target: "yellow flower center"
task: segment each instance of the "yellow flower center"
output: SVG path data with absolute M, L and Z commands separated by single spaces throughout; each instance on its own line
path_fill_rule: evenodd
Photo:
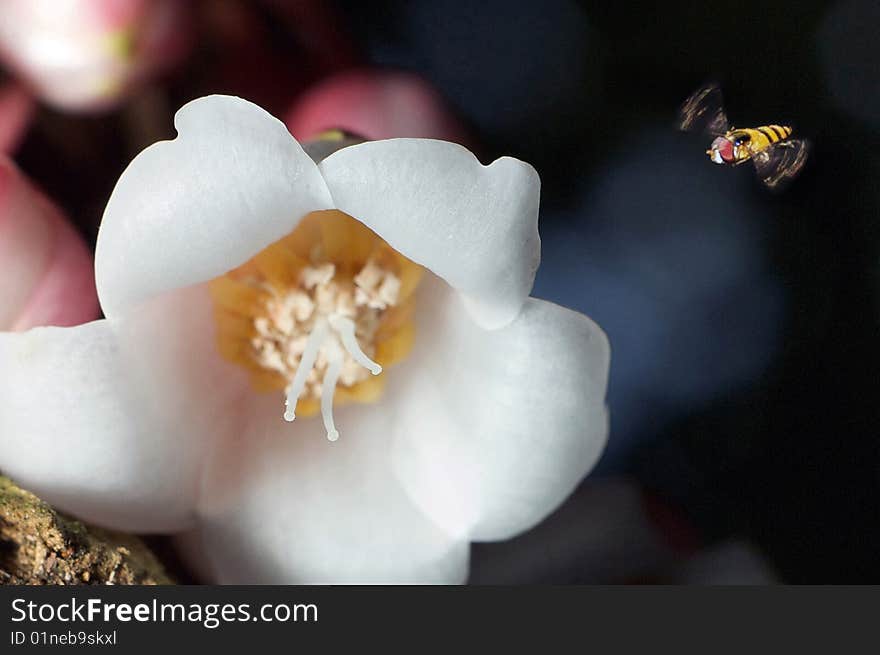
M 209 283 L 215 306 L 219 350 L 223 357 L 246 368 L 257 391 L 286 391 L 285 419 L 314 415 L 320 408 L 329 440 L 338 439 L 332 412 L 333 403 L 377 401 L 385 384 L 379 372 L 408 355 L 415 337 L 412 316 L 414 293 L 423 270 L 401 255 L 361 223 L 340 211 L 331 210 L 309 213 L 292 233 L 266 248 L 248 262 Z

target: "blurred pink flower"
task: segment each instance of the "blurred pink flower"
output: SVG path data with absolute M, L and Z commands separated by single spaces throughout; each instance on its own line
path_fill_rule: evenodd
M 439 94 L 426 82 L 415 75 L 406 72 L 361 70 L 345 72 L 329 78 L 305 92 L 286 116 L 286 124 L 296 139 L 307 140 L 325 130 L 339 128 L 372 140 L 403 137 L 432 138 L 466 144 L 468 140 L 465 129 L 454 117 Z
M 188 42 L 187 20 L 190 3 L 178 0 L 6 0 L 0 4 L 0 56 L 5 65 L 30 83 L 41 98 L 60 108 L 70 110 L 102 109 L 118 103 L 135 84 L 164 70 L 181 57 Z
M 70 225 L 59 209 L 38 190 L 30 182 L 5 155 L 0 155 L 0 300 L 0 330 L 18 331 L 41 325 L 71 326 L 94 319 L 99 314 L 94 280 L 92 257 L 82 239 Z

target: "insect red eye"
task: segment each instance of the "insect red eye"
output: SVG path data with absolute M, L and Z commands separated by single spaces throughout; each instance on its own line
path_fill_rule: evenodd
M 712 143 L 711 147 L 719 153 L 723 160 L 728 161 L 732 161 L 734 157 L 733 148 L 733 143 L 729 140 L 723 137 L 717 137 Z

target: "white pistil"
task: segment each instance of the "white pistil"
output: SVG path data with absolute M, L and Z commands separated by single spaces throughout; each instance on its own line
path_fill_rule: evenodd
M 263 367 L 281 374 L 289 381 L 286 391 L 284 420 L 295 421 L 298 400 L 305 395 L 312 399 L 320 398 L 321 412 L 329 441 L 335 441 L 340 437 L 333 420 L 333 402 L 337 383 L 350 388 L 367 378 L 359 366 L 377 376 L 384 370 L 363 351 L 358 338 L 372 344 L 382 313 L 397 304 L 401 283 L 397 276 L 370 260 L 353 280 L 335 280 L 335 265 L 329 263 L 305 268 L 301 273 L 298 288 L 284 290 L 268 288 L 272 296 L 265 306 L 265 314 L 254 317 L 255 335 L 251 342 L 255 357 Z
M 315 324 L 309 336 L 303 353 L 293 379 L 287 390 L 287 395 L 285 403 L 286 410 L 284 416 L 285 420 L 294 421 L 297 401 L 304 388 L 309 374 L 314 366 L 319 351 L 327 335 L 328 327 L 326 320 L 319 319 Z
M 355 325 L 353 321 L 343 316 L 337 314 L 329 317 L 329 322 L 331 326 L 340 336 L 342 344 L 350 356 L 359 364 L 370 371 L 374 376 L 382 373 L 382 367 L 367 356 L 360 347 L 355 336 Z
M 369 358 L 361 349 L 355 336 L 355 325 L 353 321 L 336 313 L 326 318 L 319 318 L 315 323 L 307 341 L 292 381 L 287 389 L 285 420 L 294 421 L 297 401 L 305 387 L 307 379 L 314 366 L 319 354 L 324 352 L 328 362 L 322 382 L 321 391 L 321 413 L 329 441 L 336 441 L 340 436 L 335 427 L 332 410 L 335 391 L 345 360 L 345 355 L 339 343 L 356 362 L 371 371 L 374 376 L 382 372 L 381 366 Z M 325 345 L 331 329 L 338 333 L 339 339 L 331 338 L 331 343 Z
M 335 390 L 343 362 L 343 358 L 342 353 L 337 353 L 330 361 L 325 373 L 322 383 L 321 392 L 321 409 L 324 425 L 327 432 L 327 439 L 332 442 L 339 438 L 339 434 L 335 427 L 332 410 Z

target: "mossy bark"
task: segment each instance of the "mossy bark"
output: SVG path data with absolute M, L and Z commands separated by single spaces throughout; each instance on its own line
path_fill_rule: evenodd
M 174 584 L 160 563 L 139 538 L 86 525 L 55 510 L 32 494 L 20 488 L 7 478 L 0 476 L 0 584 L 64 585 L 79 584 Z

